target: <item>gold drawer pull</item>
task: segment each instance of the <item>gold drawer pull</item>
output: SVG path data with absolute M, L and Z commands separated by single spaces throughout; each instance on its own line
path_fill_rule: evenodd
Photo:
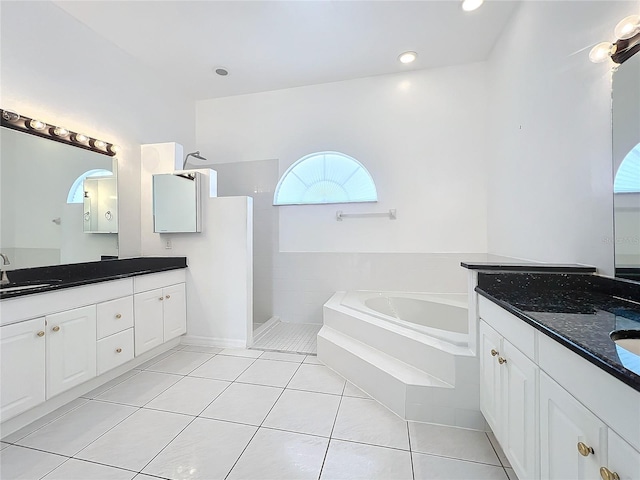
M 167 299 L 171 298 L 170 297 L 170 295 L 168 294 L 164 297 Z
M 507 361 L 505 358 L 501 357 L 499 357 L 498 360 L 499 364 L 502 365 L 508 362 Z
M 600 475 L 603 480 L 620 480 L 620 479 L 619 475 L 615 472 L 611 472 L 609 469 L 605 467 L 601 467 L 600 470 Z
M 55 332 L 58 332 L 60 330 L 60 326 L 55 326 L 51 329 Z
M 500 353 L 497 350 L 493 349 L 492 348 L 490 352 L 493 357 L 497 356 Z
M 581 455 L 586 457 L 590 455 L 590 454 L 594 454 L 594 449 L 591 447 L 582 442 L 578 442 L 577 447 L 578 450 Z
M 115 315 L 115 318 L 118 319 L 122 318 L 122 315 L 119 313 Z
M 43 337 L 45 334 L 45 332 L 43 331 L 39 331 L 38 333 L 37 331 L 37 336 L 39 337 Z
M 116 351 L 116 353 L 120 353 L 122 352 L 122 348 L 117 348 Z

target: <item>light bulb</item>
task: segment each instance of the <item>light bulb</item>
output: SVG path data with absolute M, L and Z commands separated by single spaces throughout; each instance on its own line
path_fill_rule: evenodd
M 66 137 L 68 134 L 69 136 L 69 131 L 65 128 L 63 127 L 55 127 L 55 128 L 53 132 L 56 136 L 61 137 Z
M 640 15 L 632 15 L 626 17 L 617 24 L 614 30 L 615 36 L 620 39 L 627 39 L 631 38 L 640 32 Z
M 465 11 L 472 11 L 478 9 L 484 2 L 484 0 L 463 0 L 462 5 L 462 9 Z
M 416 60 L 417 57 L 417 53 L 412 51 L 408 51 L 401 54 L 400 54 L 398 58 L 401 63 L 406 64 L 411 63 Z
M 616 52 L 616 47 L 609 42 L 601 42 L 592 48 L 589 54 L 590 60 L 594 63 L 601 63 L 605 61 L 610 58 L 612 54 Z
M 39 120 L 34 119 L 30 120 L 29 125 L 30 127 L 36 130 L 43 130 L 46 128 L 47 124 Z
M 99 140 L 95 140 L 94 142 L 94 146 L 97 148 L 101 149 L 105 149 L 107 144 L 103 141 Z
M 112 144 L 112 145 L 109 146 L 109 150 L 113 153 L 115 154 L 119 152 L 120 151 L 120 147 L 117 145 Z
M 87 143 L 89 139 L 90 138 L 84 135 L 85 134 L 76 133 L 75 136 L 75 140 L 78 142 L 83 143 Z
M 6 121 L 13 122 L 17 121 L 20 117 L 21 116 L 17 113 L 13 111 L 8 110 L 4 110 L 2 114 L 2 116 Z

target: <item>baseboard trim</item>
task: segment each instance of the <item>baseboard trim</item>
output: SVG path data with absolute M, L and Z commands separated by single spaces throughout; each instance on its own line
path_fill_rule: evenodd
M 237 339 L 220 338 L 190 335 L 186 335 L 181 338 L 181 344 L 222 348 L 247 348 L 246 341 Z

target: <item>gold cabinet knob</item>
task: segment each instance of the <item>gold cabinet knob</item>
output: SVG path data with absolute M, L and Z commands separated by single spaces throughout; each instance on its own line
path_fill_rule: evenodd
M 55 326 L 51 329 L 55 332 L 58 332 L 60 330 L 60 326 Z
M 507 361 L 506 359 L 502 357 L 498 357 L 498 361 L 500 365 L 502 365 L 508 362 Z
M 492 356 L 496 357 L 499 353 L 497 350 L 493 349 L 492 348 L 490 352 Z
M 581 455 L 586 457 L 590 455 L 590 454 L 594 454 L 594 452 L 593 448 L 589 446 L 582 442 L 578 442 L 577 447 L 578 450 Z
M 114 351 L 116 351 L 116 353 L 120 353 L 122 352 L 122 348 L 118 348 Z
M 43 331 L 39 331 L 38 333 L 37 331 L 37 336 L 39 337 L 43 337 L 45 334 L 45 332 Z
M 115 318 L 118 319 L 122 318 L 122 315 L 118 313 L 118 314 L 115 315 Z
M 167 299 L 171 298 L 170 297 L 170 295 L 168 294 L 164 297 Z
M 159 299 L 161 302 L 164 298 L 165 297 L 159 297 Z
M 620 479 L 619 475 L 615 472 L 611 472 L 608 468 L 604 467 L 600 467 L 600 475 L 602 479 L 603 480 L 620 480 Z

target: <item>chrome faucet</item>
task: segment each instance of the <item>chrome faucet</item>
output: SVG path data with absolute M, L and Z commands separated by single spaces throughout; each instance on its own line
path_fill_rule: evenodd
M 7 273 L 4 269 L 1 272 L 0 285 L 6 285 L 10 283 Z M 10 263 L 9 259 L 6 254 L 0 253 L 0 257 L 1 257 L 3 261 L 3 265 L 9 265 Z

